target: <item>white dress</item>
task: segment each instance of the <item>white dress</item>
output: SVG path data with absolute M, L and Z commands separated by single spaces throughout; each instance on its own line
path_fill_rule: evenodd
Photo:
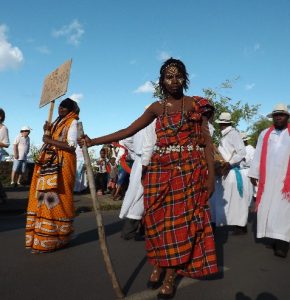
M 218 177 L 216 181 L 216 186 L 215 191 L 210 200 L 210 205 L 212 218 L 212 222 L 216 223 L 216 226 L 231 225 L 244 226 L 247 224 L 248 214 L 248 208 L 252 194 L 249 187 L 251 186 L 247 177 L 247 170 L 241 168 L 239 171 L 241 175 L 243 183 L 243 196 L 241 197 L 238 190 L 236 172 L 232 169 L 230 170 L 227 176 Z M 230 126 L 222 131 L 222 137 L 218 149 L 225 161 L 230 163 L 233 166 L 241 167 L 241 162 L 246 158 L 246 150 L 239 132 Z
M 281 132 L 274 130 L 271 133 L 269 137 L 266 162 L 266 174 L 264 190 L 257 212 L 257 238 L 267 237 L 282 240 L 288 242 L 290 241 L 290 202 L 284 198 L 281 192 L 287 170 L 290 153 L 290 137 L 287 128 Z M 254 158 L 249 171 L 248 176 L 259 179 L 260 175 L 259 170 L 262 145 L 263 139 L 267 130 L 267 129 L 260 134 L 257 145 Z
M 133 154 L 130 155 L 134 157 L 134 162 L 131 169 L 130 177 L 129 181 L 129 185 L 124 198 L 119 216 L 121 219 L 126 218 L 138 220 L 142 219 L 144 211 L 143 194 L 143 186 L 141 182 L 142 170 L 142 161 L 145 160 L 149 162 L 156 141 L 155 128 L 155 120 L 152 123 L 143 129 L 136 133 L 133 137 Z
M 76 148 L 76 162 L 77 160 L 76 169 L 76 175 L 74 189 L 75 192 L 81 192 L 87 188 L 88 184 L 87 180 L 87 176 L 85 168 L 85 163 L 83 154 L 82 150 L 78 145 Z

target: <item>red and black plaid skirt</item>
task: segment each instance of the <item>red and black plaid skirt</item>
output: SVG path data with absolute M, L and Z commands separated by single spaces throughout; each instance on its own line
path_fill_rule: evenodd
M 207 176 L 207 168 L 203 152 L 198 150 L 193 151 L 173 152 L 161 155 L 155 152 L 151 159 L 144 181 L 144 201 L 145 213 L 144 218 L 146 234 L 146 247 L 148 259 L 151 264 L 163 267 L 176 267 L 178 274 L 195 278 L 212 274 L 218 272 L 216 257 L 214 239 L 210 222 L 210 216 L 208 204 L 208 195 L 204 186 Z

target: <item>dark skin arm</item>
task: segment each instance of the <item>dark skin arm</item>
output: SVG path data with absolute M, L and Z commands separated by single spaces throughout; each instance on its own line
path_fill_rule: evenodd
M 132 136 L 139 131 L 144 128 L 152 122 L 160 112 L 160 108 L 158 107 L 162 106 L 157 102 L 155 102 L 136 120 L 129 126 L 127 128 L 123 129 L 120 130 L 111 134 L 96 138 L 91 139 L 86 135 L 81 139 L 77 140 L 80 146 L 84 145 L 85 142 L 88 147 L 90 147 L 96 145 L 109 144 L 129 137 Z
M 258 179 L 250 177 L 250 180 L 253 185 L 253 186 L 257 186 L 258 182 Z
M 52 138 L 50 135 L 44 134 L 42 139 L 45 144 L 49 144 L 56 147 L 57 148 L 61 150 L 67 151 L 73 153 L 75 152 L 75 147 L 71 146 L 70 146 L 65 142 L 60 141 L 52 139 Z M 51 123 L 46 122 L 44 125 L 43 130 L 44 128 L 44 132 L 48 132 L 51 128 Z
M 9 145 L 8 145 L 4 143 L 0 142 L 0 147 L 3 148 L 8 148 Z

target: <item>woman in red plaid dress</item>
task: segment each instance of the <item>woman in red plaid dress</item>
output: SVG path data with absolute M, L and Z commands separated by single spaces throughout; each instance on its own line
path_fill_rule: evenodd
M 146 234 L 146 249 L 149 262 L 154 266 L 148 284 L 152 289 L 161 286 L 158 296 L 160 298 L 172 298 L 175 291 L 174 281 L 176 274 L 196 278 L 213 274 L 218 271 L 217 266 L 214 241 L 210 220 L 208 200 L 214 189 L 214 178 L 213 147 L 208 128 L 208 121 L 205 115 L 207 111 L 211 106 L 207 100 L 200 97 L 193 97 L 185 96 L 183 91 L 187 89 L 189 81 L 185 66 L 181 61 L 171 58 L 162 65 L 160 72 L 159 86 L 164 98 L 154 103 L 134 122 L 128 127 L 112 134 L 94 139 L 85 136 L 80 142 L 81 146 L 85 141 L 88 146 L 110 143 L 131 136 L 149 124 L 156 118 L 156 129 L 157 141 L 149 165 L 144 167 L 143 177 L 144 191 L 144 219 Z

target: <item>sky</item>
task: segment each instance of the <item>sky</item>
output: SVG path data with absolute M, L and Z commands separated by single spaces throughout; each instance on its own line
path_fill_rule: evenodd
M 11 145 L 23 125 L 29 125 L 32 129 L 30 136 L 32 145 L 40 146 L 42 142 L 43 125 L 48 116 L 49 105 L 39 108 L 44 78 L 66 61 L 72 58 L 72 64 L 67 93 L 56 101 L 56 108 L 62 99 L 70 97 L 78 100 L 81 111 L 80 116 L 85 131 L 91 138 L 113 132 L 126 127 L 144 111 L 145 106 L 155 101 L 153 97 L 151 81 L 157 81 L 162 63 L 170 57 L 181 59 L 185 64 L 190 77 L 190 87 L 185 94 L 202 96 L 204 88 L 218 88 L 223 81 L 236 79 L 232 89 L 219 91 L 232 98 L 233 103 L 239 100 L 244 104 L 261 104 L 259 114 L 264 115 L 272 111 L 274 105 L 281 102 L 290 105 L 290 1 L 286 0 L 149 0 L 145 1 L 137 0 L 77 0 L 37 0 L 0 0 L 0 105 L 6 112 L 5 124 L 8 127 Z M 55 109 L 53 119 L 57 118 L 57 109 Z M 12 154 L 12 145 L 7 150 Z M 239 124 L 244 127 L 248 124 Z

